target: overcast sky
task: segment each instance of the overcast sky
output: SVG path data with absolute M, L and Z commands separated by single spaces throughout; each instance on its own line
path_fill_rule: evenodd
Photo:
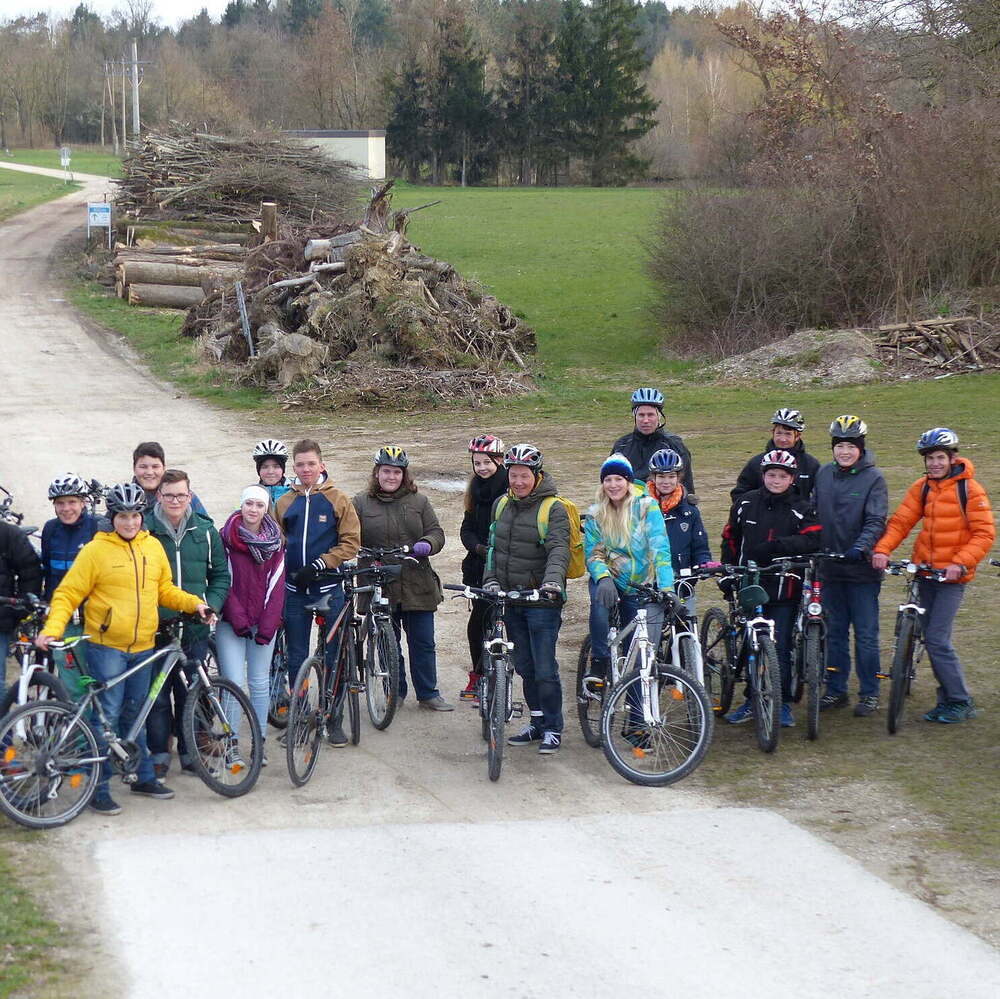
M 202 8 L 206 8 L 213 20 L 218 21 L 229 0 L 154 0 L 152 7 L 153 15 L 162 25 L 172 27 L 197 14 Z M 81 0 L 0 0 L 0 21 L 44 10 L 58 18 L 71 15 Z M 91 9 L 104 17 L 117 8 L 128 7 L 124 0 L 84 0 Z

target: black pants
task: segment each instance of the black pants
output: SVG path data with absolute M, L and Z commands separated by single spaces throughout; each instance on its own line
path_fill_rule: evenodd
M 468 621 L 467 628 L 471 662 L 471 672 L 481 673 L 481 660 L 483 652 L 484 637 L 492 622 L 488 621 L 491 605 L 481 600 L 472 601 L 472 607 Z

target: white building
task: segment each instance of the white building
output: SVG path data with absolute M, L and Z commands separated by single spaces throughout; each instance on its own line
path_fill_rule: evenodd
M 283 134 L 311 145 L 319 147 L 332 158 L 345 161 L 355 165 L 363 176 L 373 179 L 381 179 L 385 177 L 386 168 L 385 147 L 385 130 L 380 129 L 362 130 L 285 130 Z

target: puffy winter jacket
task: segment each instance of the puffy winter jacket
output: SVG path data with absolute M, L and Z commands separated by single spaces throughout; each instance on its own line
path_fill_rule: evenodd
M 332 485 L 327 477 L 310 489 L 301 484 L 295 485 L 277 500 L 275 517 L 286 538 L 286 590 L 298 592 L 293 580 L 297 571 L 318 558 L 322 558 L 327 568 L 335 568 L 356 557 L 360 543 L 360 525 L 355 508 L 346 494 Z M 316 594 L 331 587 L 314 584 L 307 592 Z
M 912 560 L 942 569 L 952 564 L 965 566 L 967 571 L 959 582 L 967 583 L 974 578 L 976 565 L 988 554 L 995 540 L 995 524 L 987 493 L 974 478 L 974 466 L 970 459 L 963 456 L 955 461 L 950 475 L 943 479 L 930 479 L 925 475 L 912 484 L 900 505 L 890 518 L 883 536 L 873 548 L 876 553 L 889 555 L 903 542 L 917 522 L 923 519 L 923 524 L 914 546 Z M 963 513 L 957 485 L 959 480 L 966 480 L 967 504 Z
M 681 484 L 677 488 L 680 492 L 679 501 L 673 494 L 663 497 L 659 495 L 653 480 L 649 480 L 646 485 L 646 491 L 658 504 L 664 519 L 669 542 L 674 574 L 678 575 L 683 570 L 712 560 L 708 538 L 699 509 L 687 500 L 686 490 Z
M 500 466 L 493 475 L 486 479 L 473 475 L 470 485 L 472 508 L 465 512 L 460 531 L 460 538 L 468 553 L 462 563 L 463 583 L 477 587 L 482 585 L 489 539 L 489 531 L 492 520 L 492 509 L 497 499 L 508 490 L 507 470 Z
M 84 512 L 73 524 L 66 525 L 56 517 L 49 520 L 43 527 L 41 537 L 41 555 L 44 577 L 43 593 L 46 599 L 50 599 L 53 592 L 68 570 L 80 549 L 92 540 L 98 529 L 98 519 L 92 514 Z
M 392 493 L 379 492 L 375 497 L 366 492 L 357 494 L 352 500 L 360 521 L 362 543 L 365 547 L 388 548 L 414 544 L 422 540 L 431 545 L 431 554 L 437 554 L 444 546 L 445 536 L 428 498 L 416 491 L 403 493 L 402 487 Z M 404 559 L 400 576 L 389 584 L 388 595 L 391 605 L 405 611 L 433 611 L 443 600 L 442 584 L 426 556 L 415 561 Z
M 240 538 L 237 528 L 242 519 L 238 510 L 228 518 L 220 534 L 228 559 L 231 585 L 221 612 L 222 618 L 230 624 L 237 635 L 244 636 L 256 627 L 254 635 L 256 644 L 267 645 L 281 626 L 285 595 L 284 579 L 285 569 L 285 553 L 283 545 L 265 562 L 259 563 L 253 558 L 246 543 Z
M 43 577 L 42 565 L 26 534 L 18 526 L 0 521 L 0 596 L 13 597 L 29 593 L 40 595 L 42 591 Z M 0 632 L 9 633 L 17 626 L 18 614 L 8 608 L 0 608 Z
M 627 457 L 632 465 L 636 480 L 642 482 L 647 481 L 649 461 L 653 454 L 662 449 L 670 448 L 680 455 L 684 463 L 683 483 L 690 494 L 695 492 L 690 452 L 680 436 L 666 432 L 663 427 L 651 434 L 643 434 L 636 430 L 619 438 L 613 445 L 610 453 L 622 453 Z
M 146 531 L 141 530 L 132 541 L 125 541 L 118 533 L 100 531 L 79 553 L 52 598 L 49 614 L 42 632 L 60 639 L 75 609 L 86 599 L 84 627 L 92 642 L 130 653 L 139 652 L 152 648 L 159 622 L 157 606 L 194 614 L 201 600 L 173 585 L 170 566 L 161 544 Z
M 857 562 L 825 561 L 820 563 L 823 580 L 867 583 L 880 581 L 881 573 L 871 567 L 868 557 L 884 532 L 888 510 L 888 492 L 883 474 L 875 465 L 874 453 L 866 449 L 855 464 L 846 470 L 833 461 L 825 465 L 817 473 L 814 497 L 820 522 L 824 549 L 843 554 L 855 547 L 865 556 Z
M 672 588 L 674 580 L 670 548 L 662 515 L 655 499 L 646 495 L 641 486 L 633 485 L 630 501 L 630 534 L 624 546 L 610 542 L 602 533 L 596 517 L 597 505 L 590 506 L 585 523 L 584 548 L 587 568 L 593 582 L 610 576 L 619 590 L 625 593 L 632 591 L 640 584 L 655 585 L 660 591 Z
M 191 509 L 177 530 L 171 528 L 161 505 L 157 503 L 144 517 L 144 526 L 162 545 L 171 567 L 173 583 L 218 611 L 224 603 L 230 587 L 230 572 L 221 538 L 211 519 Z M 199 640 L 208 636 L 209 627 L 199 621 L 184 624 L 185 643 Z M 159 613 L 161 621 L 175 617 L 177 612 L 161 608 Z
M 773 494 L 764 487 L 747 493 L 734 503 L 726 526 L 723 532 L 722 551 L 723 562 L 743 564 L 751 560 L 763 567 L 771 564 L 775 557 L 783 555 L 805 555 L 819 550 L 821 541 L 821 527 L 810 503 L 789 490 L 781 494 Z M 779 577 L 775 574 L 765 574 L 759 580 L 769 595 L 769 601 L 780 602 L 799 599 L 800 583 L 787 576 L 779 593 Z
M 820 466 L 819 461 L 805 451 L 804 443 L 801 438 L 792 448 L 784 448 L 796 457 L 797 465 L 796 479 L 792 487 L 796 494 L 807 499 L 811 497 L 815 486 L 816 475 Z M 740 473 L 736 484 L 729 494 L 733 502 L 750 490 L 762 488 L 763 484 L 762 473 L 760 463 L 766 453 L 777 448 L 772 439 L 766 446 L 765 450 L 751 458 Z
M 549 474 L 543 472 L 533 491 L 523 499 L 518 499 L 511 491 L 499 518 L 495 518 L 498 501 L 494 505 L 484 583 L 495 582 L 503 589 L 528 589 L 540 587 L 544 583 L 552 583 L 564 589 L 569 559 L 569 521 L 565 506 L 557 501 L 551 507 L 547 534 L 543 544 L 538 532 L 538 506 L 545 497 L 558 495 L 555 483 Z

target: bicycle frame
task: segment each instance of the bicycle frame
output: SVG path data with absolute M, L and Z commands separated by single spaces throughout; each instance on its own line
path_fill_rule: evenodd
M 616 688 L 622 676 L 628 676 L 638 659 L 638 668 L 641 679 L 642 699 L 641 707 L 644 725 L 657 725 L 661 723 L 658 692 L 653 690 L 656 680 L 655 664 L 657 651 L 649 639 L 646 618 L 646 607 L 640 606 L 633 621 L 620 630 L 613 628 L 609 630 L 608 644 L 612 652 L 611 661 L 611 689 Z M 625 657 L 620 654 L 625 639 L 631 637 Z
M 693 595 L 697 578 L 682 577 L 675 582 L 675 591 L 682 604 L 672 614 L 666 614 L 660 643 L 662 647 L 665 638 L 669 636 L 670 650 L 670 662 L 679 668 L 682 661 L 681 647 L 685 640 L 690 641 L 695 677 L 700 685 L 704 686 L 704 665 L 698 631 L 696 618 L 687 611 L 688 602 Z

